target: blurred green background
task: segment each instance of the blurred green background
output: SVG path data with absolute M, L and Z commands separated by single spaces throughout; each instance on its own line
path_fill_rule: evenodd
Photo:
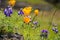
M 19 8 L 24 7 L 29 5 L 33 7 L 33 8 L 37 8 L 46 10 L 50 10 L 52 8 L 56 7 L 59 8 L 60 8 L 60 1 L 58 0 L 59 1 L 53 0 L 16 0 L 16 3 L 14 7 L 17 8 Z M 8 5 L 8 1 L 10 0 L 1 0 L 1 1 L 0 5 L 1 3 L 1 7 L 3 7 L 3 8 L 7 6 Z M 56 4 L 56 5 L 55 6 L 55 4 Z M 53 6 L 54 6 L 54 7 L 53 7 Z

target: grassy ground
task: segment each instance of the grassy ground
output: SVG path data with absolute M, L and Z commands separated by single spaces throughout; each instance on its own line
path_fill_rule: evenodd
M 45 29 L 49 31 L 49 35 L 47 39 L 44 40 L 58 40 L 59 35 L 60 33 L 60 31 L 59 32 L 58 34 L 56 34 L 51 30 L 52 26 L 49 27 L 49 22 L 51 18 L 52 12 L 46 12 L 45 10 L 42 17 L 42 13 L 41 10 L 38 16 L 37 16 L 35 20 L 37 20 L 39 22 L 40 26 L 34 29 L 30 26 L 32 25 L 28 25 L 24 24 L 24 26 L 22 26 L 23 22 L 23 16 L 18 16 L 18 15 L 17 11 L 14 11 L 12 15 L 10 16 L 12 17 L 5 17 L 5 16 L 1 10 L 0 13 L 0 28 L 3 24 L 5 27 L 6 32 L 7 31 L 11 31 L 11 33 L 13 29 L 13 32 L 17 32 L 23 35 L 24 36 L 24 40 L 42 40 L 40 36 L 41 30 Z M 58 26 L 58 30 L 60 30 L 60 17 L 60 13 L 59 15 L 60 12 L 58 11 L 55 16 L 53 22 L 57 24 Z M 34 15 L 32 15 L 34 13 L 31 13 L 31 14 L 32 18 Z M 9 28 L 8 30 L 8 26 L 9 24 Z M 16 28 L 16 29 L 15 30 L 15 28 Z M 60 40 L 60 39 L 59 38 L 59 40 Z

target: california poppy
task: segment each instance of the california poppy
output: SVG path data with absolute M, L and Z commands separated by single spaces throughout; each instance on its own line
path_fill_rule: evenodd
M 32 7 L 25 7 L 23 10 L 25 16 L 31 15 L 30 14 Z
M 24 18 L 24 22 L 28 24 L 30 22 L 30 18 L 26 16 Z
M 15 5 L 16 1 L 17 0 L 11 0 L 7 3 L 9 3 L 9 5 L 13 7 Z

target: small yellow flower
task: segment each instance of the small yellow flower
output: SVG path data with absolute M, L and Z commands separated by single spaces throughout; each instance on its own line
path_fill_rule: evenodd
M 39 10 L 37 9 L 35 10 L 34 11 L 35 15 L 38 15 L 39 14 Z
M 9 5 L 13 7 L 15 5 L 16 1 L 17 0 L 11 0 L 7 3 L 9 3 Z
M 24 18 L 24 22 L 28 24 L 30 22 L 30 18 L 26 16 Z

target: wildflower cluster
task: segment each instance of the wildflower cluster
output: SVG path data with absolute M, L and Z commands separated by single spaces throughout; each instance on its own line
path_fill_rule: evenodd
M 38 16 L 39 15 L 39 10 L 37 9 L 34 10 L 34 15 L 33 18 L 31 16 L 30 14 L 31 14 L 32 8 L 31 6 L 28 6 L 29 7 L 22 8 L 17 12 L 17 14 L 23 16 L 22 18 L 24 19 L 22 20 L 25 24 L 28 24 L 31 23 L 32 26 L 33 26 L 34 29 L 37 27 L 40 26 L 39 22 L 37 20 L 34 20 L 36 18 L 36 16 Z M 12 12 L 13 13 L 13 11 L 11 5 L 13 5 L 14 6 L 15 4 L 14 0 L 11 4 L 9 4 L 10 6 L 6 7 L 4 11 L 4 13 L 6 17 L 11 17 Z M 48 32 L 50 31 L 46 30 L 45 29 L 41 31 L 41 35 L 40 36 L 44 38 L 47 38 L 48 37 Z M 57 28 L 56 25 L 53 25 L 53 27 L 52 27 L 52 31 L 54 31 L 55 33 L 58 33 L 58 30 Z M 13 5 L 14 4 L 14 5 Z M 19 16 L 20 17 L 20 16 Z M 24 25 L 23 25 L 24 26 Z
M 25 24 L 26 22 L 27 24 L 32 21 L 30 14 L 32 10 L 32 7 L 31 6 L 27 6 L 29 7 L 22 8 L 18 11 L 18 15 L 23 15 L 24 17 L 23 19 Z M 4 13 L 6 16 L 11 16 L 11 15 L 13 11 L 11 6 L 7 6 L 9 7 L 5 8 Z M 34 14 L 37 15 L 38 15 L 39 11 L 37 8 L 35 11 L 34 9 Z

